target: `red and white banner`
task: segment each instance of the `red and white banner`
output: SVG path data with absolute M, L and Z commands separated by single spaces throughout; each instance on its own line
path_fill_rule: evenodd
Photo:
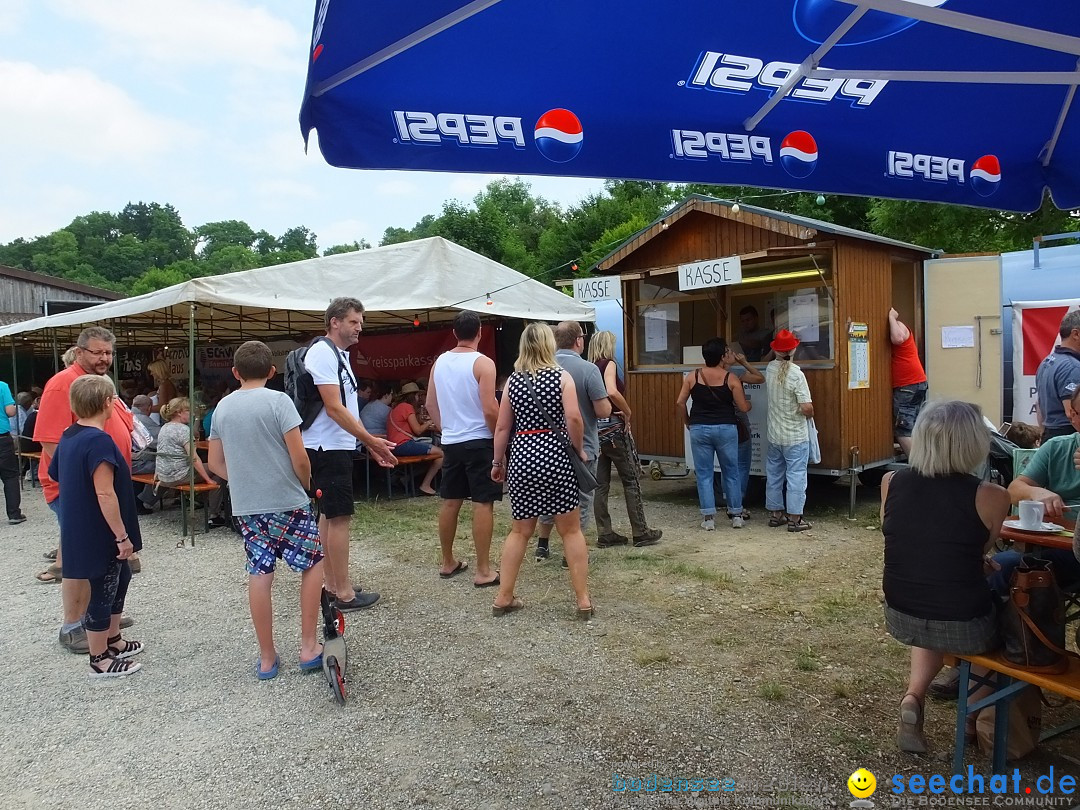
M 361 334 L 358 343 L 349 349 L 353 367 L 358 377 L 376 380 L 415 380 L 427 377 L 437 356 L 457 345 L 451 328 L 434 330 L 383 334 Z M 495 358 L 494 327 L 482 328 L 478 350 L 489 357 Z
M 1031 302 L 1013 302 L 1013 323 L 1012 334 L 1013 356 L 1013 420 L 1038 425 L 1036 374 L 1039 365 L 1060 341 L 1059 330 L 1061 322 L 1067 313 L 1080 307 L 1080 301 L 1073 299 L 1063 300 Z

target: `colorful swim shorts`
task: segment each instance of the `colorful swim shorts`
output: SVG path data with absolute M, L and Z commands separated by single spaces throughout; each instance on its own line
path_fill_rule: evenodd
M 247 570 L 249 574 L 262 574 L 274 572 L 276 559 L 281 558 L 292 570 L 303 573 L 323 559 L 323 553 L 319 537 L 317 521 L 308 509 L 299 509 L 289 512 L 256 514 L 237 517 L 244 540 L 247 557 Z

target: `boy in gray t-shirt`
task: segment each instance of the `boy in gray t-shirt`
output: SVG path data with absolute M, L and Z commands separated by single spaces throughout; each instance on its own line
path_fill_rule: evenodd
M 209 468 L 229 482 L 233 513 L 244 539 L 249 577 L 249 606 L 261 653 L 253 671 L 260 681 L 276 677 L 280 665 L 273 638 L 271 590 L 276 559 L 283 559 L 290 568 L 301 573 L 301 629 L 300 670 L 314 671 L 322 668 L 322 649 L 317 640 L 316 628 L 320 605 L 323 554 L 318 529 L 305 489 L 310 486 L 310 464 L 300 433 L 301 419 L 288 395 L 265 388 L 265 382 L 274 372 L 270 350 L 262 341 L 248 341 L 235 351 L 233 373 L 242 387 L 222 400 L 216 408 L 209 438 Z

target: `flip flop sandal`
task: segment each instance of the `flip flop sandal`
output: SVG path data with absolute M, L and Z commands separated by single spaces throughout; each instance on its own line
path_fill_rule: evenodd
M 55 565 L 49 565 L 46 570 L 41 572 L 36 575 L 36 579 L 43 584 L 57 584 L 61 583 L 63 578 L 62 573 L 62 568 Z
M 445 579 L 449 579 L 454 577 L 458 574 L 467 570 L 468 566 L 467 562 L 460 559 L 454 569 L 449 572 L 439 572 L 439 577 Z

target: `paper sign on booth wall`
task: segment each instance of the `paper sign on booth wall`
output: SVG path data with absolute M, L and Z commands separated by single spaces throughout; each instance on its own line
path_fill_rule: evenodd
M 849 372 L 848 389 L 866 389 L 870 387 L 869 378 L 869 359 L 868 324 L 853 322 L 848 326 L 848 362 Z

